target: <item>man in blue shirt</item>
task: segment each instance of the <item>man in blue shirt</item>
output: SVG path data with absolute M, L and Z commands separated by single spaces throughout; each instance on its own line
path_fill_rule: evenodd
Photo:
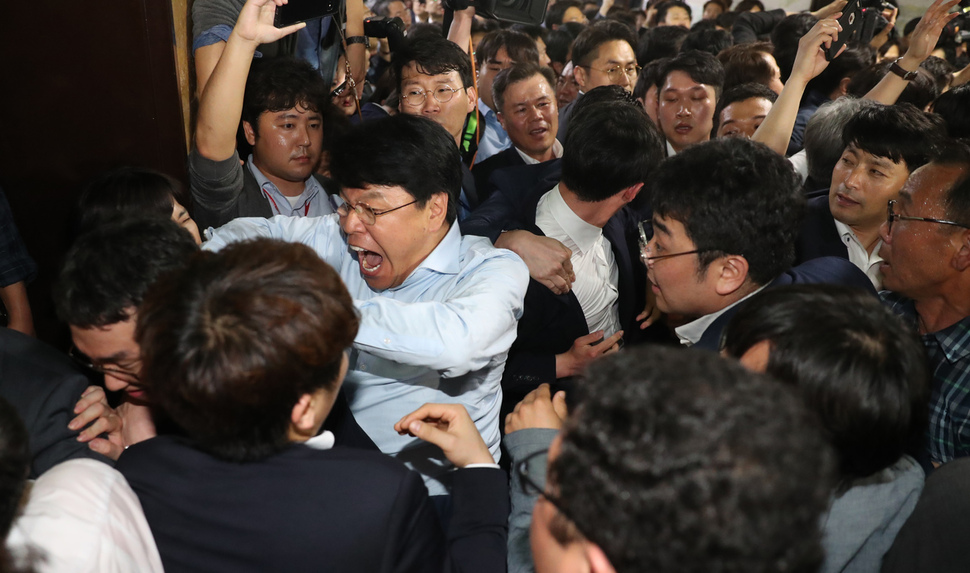
M 464 404 L 493 455 L 499 456 L 500 383 L 507 354 L 515 337 L 529 276 L 525 265 L 514 253 L 496 249 L 483 237 L 462 237 L 455 222 L 461 177 L 458 149 L 452 136 L 438 124 L 405 114 L 362 124 L 334 147 L 332 175 L 343 189 L 333 201 L 337 214 L 318 218 L 240 219 L 209 233 L 206 249 L 216 250 L 231 242 L 259 235 L 306 243 L 337 270 L 351 293 L 362 322 L 351 353 L 350 370 L 345 385 L 354 417 L 382 450 L 409 464 L 423 475 L 432 495 L 446 494 L 450 466 L 439 448 L 399 434 L 393 428 L 395 422 L 428 401 Z

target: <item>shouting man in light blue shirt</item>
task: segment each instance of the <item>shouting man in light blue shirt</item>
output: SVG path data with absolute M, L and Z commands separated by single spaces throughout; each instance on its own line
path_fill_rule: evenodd
M 230 242 L 256 236 L 266 236 L 307 243 L 337 270 L 349 289 L 362 320 L 351 355 L 350 371 L 345 383 L 351 408 L 359 424 L 385 453 L 395 456 L 423 474 L 431 495 L 447 494 L 447 475 L 451 467 L 438 447 L 395 433 L 394 423 L 426 402 L 462 403 L 468 410 L 495 458 L 499 458 L 500 383 L 508 351 L 514 339 L 529 278 L 526 265 L 513 253 L 495 248 L 484 238 L 461 235 L 455 222 L 461 178 L 459 154 L 453 138 L 443 127 L 427 119 L 404 114 L 359 125 L 334 148 L 331 173 L 343 190 L 332 198 L 336 214 L 317 218 L 238 219 L 213 232 L 205 248 L 216 250 Z

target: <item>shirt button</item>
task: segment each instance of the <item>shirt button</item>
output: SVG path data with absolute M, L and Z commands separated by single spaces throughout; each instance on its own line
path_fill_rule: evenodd
M 389 338 L 385 338 L 384 340 L 383 338 L 383 343 L 386 344 L 390 344 L 391 340 Z
M 367 365 L 365 364 L 360 364 L 359 366 L 359 370 L 367 372 Z

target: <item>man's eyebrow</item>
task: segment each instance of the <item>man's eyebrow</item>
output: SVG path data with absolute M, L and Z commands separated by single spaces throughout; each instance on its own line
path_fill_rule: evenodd
M 132 358 L 128 350 L 122 350 L 106 357 L 100 358 L 91 358 L 92 363 L 99 365 L 107 363 L 118 364 L 127 361 L 132 361 L 137 360 L 138 356 Z
M 655 230 L 659 230 L 662 233 L 669 236 L 670 234 L 669 230 L 666 225 L 662 223 L 658 220 L 654 220 L 652 223 Z

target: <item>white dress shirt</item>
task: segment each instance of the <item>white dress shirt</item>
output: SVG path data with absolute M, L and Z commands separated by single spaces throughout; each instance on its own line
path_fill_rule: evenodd
M 881 290 L 881 281 L 880 264 L 884 259 L 878 255 L 883 240 L 879 238 L 870 255 L 850 227 L 838 220 L 833 220 L 840 237 L 847 248 L 849 261 L 865 273 L 873 284 L 876 290 Z

